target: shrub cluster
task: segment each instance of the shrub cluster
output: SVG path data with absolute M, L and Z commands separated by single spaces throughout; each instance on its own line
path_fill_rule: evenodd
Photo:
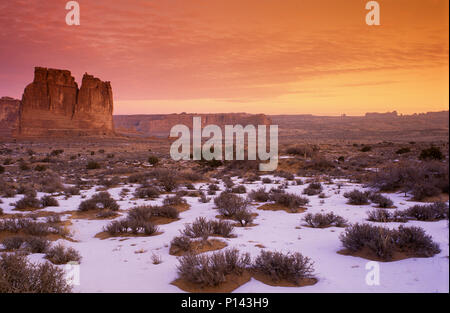
M 142 205 L 144 206 L 139 206 L 132 209 L 128 212 L 128 216 L 130 219 L 134 219 L 138 220 L 147 221 L 151 220 L 152 217 L 165 217 L 175 219 L 179 218 L 179 213 L 177 209 L 173 207 L 164 205 L 162 206 L 152 206 Z
M 35 236 L 14 236 L 3 239 L 2 244 L 6 250 L 16 250 L 21 249 L 28 252 L 33 253 L 44 253 L 50 245 L 49 241 L 43 238 Z
M 307 194 L 305 195 L 311 196 L 320 194 L 323 190 L 323 188 L 320 182 L 312 182 L 303 190 L 303 194 Z
M 237 249 L 230 249 L 228 250 L 216 252 L 210 255 L 203 254 L 197 255 L 189 254 L 182 257 L 179 260 L 178 270 L 179 278 L 203 287 L 216 286 L 226 281 L 226 276 L 231 274 L 240 275 L 249 265 L 251 261 L 248 254 L 241 255 Z
M 405 227 L 401 226 L 397 229 L 393 230 L 377 226 L 373 226 L 369 224 L 357 224 L 348 227 L 341 235 L 340 239 L 345 248 L 355 252 L 367 248 L 378 257 L 384 260 L 391 260 L 395 251 L 406 253 L 418 257 L 430 257 L 440 252 L 439 245 L 432 240 L 431 236 L 427 235 L 422 228 L 416 227 Z
M 303 219 L 308 225 L 309 226 L 315 228 L 321 228 L 333 226 L 338 227 L 345 227 L 348 221 L 342 217 L 334 214 L 335 213 L 331 212 L 326 214 L 319 213 L 315 214 L 309 213 L 305 215 Z
M 270 194 L 264 189 L 266 188 L 259 188 L 259 189 L 251 191 L 248 195 L 249 198 L 254 201 L 261 202 L 266 202 L 270 200 Z
M 348 203 L 354 205 L 364 205 L 369 204 L 369 197 L 370 193 L 368 192 L 363 192 L 356 189 L 355 189 L 352 191 L 344 193 L 344 197 L 348 199 Z
M 33 264 L 26 260 L 26 256 L 18 253 L 10 254 L 5 253 L 0 256 L 0 293 L 66 293 L 71 292 L 72 288 L 67 282 L 65 272 L 61 269 L 47 262 L 39 264 Z
M 282 192 L 284 191 L 278 192 L 272 192 L 271 190 L 270 199 L 270 200 L 275 202 L 277 204 L 286 207 L 290 209 L 296 209 L 305 205 L 309 203 L 309 199 L 294 194 L 288 193 Z
M 89 199 L 81 202 L 78 208 L 78 210 L 83 212 L 92 210 L 96 210 L 100 209 L 105 210 L 117 211 L 119 210 L 119 206 L 116 201 L 112 198 L 108 192 L 101 192 L 94 195 Z
M 81 260 L 81 255 L 74 249 L 70 247 L 68 248 L 65 247 L 61 244 L 55 246 L 48 249 L 47 249 L 45 257 L 53 263 L 57 265 L 66 264 L 70 262 L 80 262 Z
M 228 222 L 219 220 L 208 220 L 204 217 L 198 217 L 193 223 L 187 224 L 182 232 L 183 235 L 190 238 L 201 238 L 206 241 L 208 237 L 213 235 L 222 236 L 228 238 L 232 236 L 233 228 L 232 224 Z

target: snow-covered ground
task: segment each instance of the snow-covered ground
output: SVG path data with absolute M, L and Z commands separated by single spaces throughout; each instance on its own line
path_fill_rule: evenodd
M 312 286 L 302 287 L 272 287 L 253 279 L 234 292 L 430 292 L 449 292 L 449 234 L 448 221 L 426 222 L 410 221 L 406 225 L 421 226 L 440 246 L 442 252 L 430 258 L 413 258 L 392 262 L 380 262 L 380 284 L 373 286 L 366 285 L 366 264 L 370 261 L 357 257 L 340 255 L 336 252 L 343 248 L 338 236 L 345 228 L 314 229 L 302 226 L 302 218 L 306 213 L 333 212 L 344 217 L 351 223 L 366 222 L 367 212 L 372 209 L 371 205 L 356 206 L 346 204 L 347 200 L 342 194 L 355 188 L 362 189 L 362 186 L 342 180 L 343 186 L 339 189 L 336 181 L 332 184 L 322 184 L 327 198 L 321 199 L 317 196 L 308 197 L 310 202 L 305 213 L 292 214 L 281 211 L 269 211 L 257 210 L 255 204 L 251 209 L 259 214 L 254 221 L 258 226 L 245 228 L 235 227 L 236 238 L 224 239 L 228 244 L 228 248 L 234 247 L 243 252 L 248 252 L 255 258 L 261 250 L 260 245 L 271 251 L 300 252 L 314 261 L 315 275 L 318 279 L 318 283 Z M 80 285 L 74 287 L 74 292 L 184 292 L 170 283 L 177 278 L 177 257 L 168 254 L 170 242 L 184 228 L 184 224 L 194 221 L 197 217 L 202 216 L 213 219 L 218 213 L 213 208 L 215 203 L 200 203 L 197 198 L 185 197 L 192 208 L 180 214 L 180 220 L 166 225 L 160 225 L 161 235 L 146 237 L 113 238 L 102 240 L 94 237 L 111 220 L 95 220 L 73 219 L 71 228 L 75 242 L 61 240 L 65 245 L 74 247 L 83 257 L 80 267 Z M 137 200 L 130 200 L 137 185 L 108 189 L 109 193 L 117 200 L 121 198 L 119 194 L 122 188 L 129 188 L 131 192 L 122 201 L 118 201 L 122 210 L 127 210 L 141 204 L 161 204 L 163 197 L 153 201 Z M 50 207 L 42 210 L 58 212 L 76 210 L 81 200 L 81 196 L 73 196 L 67 200 L 62 196 L 57 198 L 60 203 L 60 207 Z M 400 210 L 416 204 L 400 193 L 387 195 Z M 2 206 L 4 213 L 17 213 L 10 204 L 17 201 L 21 196 L 15 198 L 3 199 Z M 268 190 L 279 185 L 256 183 L 244 184 L 248 191 L 264 186 Z M 286 191 L 300 195 L 307 184 L 303 185 L 290 185 Z M 162 263 L 156 265 L 152 264 L 152 254 L 160 255 Z M 42 254 L 29 255 L 31 261 L 40 262 L 43 258 Z M 88 197 L 96 193 L 94 189 L 81 192 Z M 386 227 L 398 227 L 400 223 L 386 223 Z M 196 188 L 206 189 L 207 184 L 195 184 Z M 281 178 L 268 176 L 275 180 L 284 180 Z

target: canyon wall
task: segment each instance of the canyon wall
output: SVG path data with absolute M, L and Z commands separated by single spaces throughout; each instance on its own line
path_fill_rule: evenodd
M 18 128 L 19 120 L 19 114 L 20 100 L 15 99 L 8 97 L 2 97 L 0 100 L 0 138 L 9 138 L 13 136 L 14 131 Z
M 181 113 L 181 114 L 142 115 L 118 115 L 114 116 L 114 122 L 117 132 L 126 135 L 145 136 L 164 137 L 168 137 L 171 129 L 175 125 L 182 124 L 192 128 L 193 117 L 201 117 L 202 121 L 202 127 L 212 124 L 222 127 L 226 125 L 234 125 L 239 124 L 243 126 L 250 125 L 267 125 L 271 124 L 271 120 L 266 115 L 262 114 L 232 113 L 210 114 Z
M 18 135 L 25 137 L 68 136 L 98 136 L 113 135 L 114 131 L 112 114 L 113 110 L 113 99 L 111 86 L 109 82 L 104 82 L 86 73 L 83 77 L 80 89 L 70 71 L 35 67 L 34 81 L 25 88 L 20 107 Z

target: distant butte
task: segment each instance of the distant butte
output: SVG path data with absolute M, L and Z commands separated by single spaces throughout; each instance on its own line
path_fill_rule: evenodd
M 107 136 L 114 135 L 113 118 L 113 97 L 110 82 L 105 82 L 88 74 L 84 74 L 80 89 L 70 71 L 64 70 L 35 67 L 34 81 L 25 88 L 20 105 L 18 135 L 19 137 L 74 136 Z

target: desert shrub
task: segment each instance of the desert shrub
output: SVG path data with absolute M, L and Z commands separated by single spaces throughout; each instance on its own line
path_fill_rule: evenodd
M 51 243 L 47 239 L 35 236 L 14 236 L 3 239 L 2 243 L 6 250 L 17 250 L 22 248 L 26 251 L 33 253 L 44 253 L 47 249 Z
M 369 224 L 355 224 L 345 229 L 344 233 L 341 234 L 340 238 L 345 248 L 355 252 L 366 248 L 373 252 L 378 257 L 384 260 L 391 260 L 395 251 L 405 252 L 418 257 L 428 257 L 440 252 L 438 245 L 432 241 L 431 237 L 427 235 L 421 228 L 415 227 L 406 227 L 400 226 L 397 230 L 393 230 L 377 226 L 373 226 Z
M 372 147 L 368 146 L 365 146 L 361 148 L 360 151 L 363 152 L 368 152 L 372 150 Z
M 304 158 L 308 158 L 313 157 L 318 149 L 314 146 L 300 145 L 295 145 L 297 146 L 292 146 L 287 148 L 286 151 L 287 154 L 303 156 Z
M 237 211 L 247 207 L 248 201 L 245 199 L 230 192 L 224 191 L 218 196 L 214 200 L 215 205 L 217 210 L 218 208 L 219 213 L 227 217 L 232 217 Z
M 232 180 L 229 176 L 226 176 L 222 178 L 222 180 L 224 184 L 226 187 L 227 188 L 232 188 L 234 186 L 234 182 Z
M 5 253 L 0 256 L 0 293 L 66 293 L 71 292 L 72 288 L 67 282 L 65 272 L 61 269 L 47 262 L 39 264 L 33 264 L 26 260 L 26 256 L 18 253 L 10 254 Z
M 61 221 L 61 216 L 57 214 L 53 214 L 46 217 L 46 222 L 50 224 L 54 224 L 62 222 Z
M 61 149 L 54 149 L 56 150 L 52 150 L 50 154 L 52 156 L 58 156 L 58 155 L 63 153 L 65 151 Z
M 360 190 L 355 189 L 352 191 L 344 193 L 344 197 L 348 199 L 348 203 L 354 205 L 364 205 L 369 203 L 369 193 L 360 191 Z
M 396 152 L 396 154 L 403 154 L 411 152 L 411 149 L 407 147 L 405 147 L 398 149 Z
M 211 198 L 208 198 L 203 191 L 200 191 L 199 196 L 199 202 L 204 203 L 209 203 L 211 200 Z
M 298 285 L 302 279 L 311 278 L 314 271 L 313 262 L 308 258 L 297 252 L 293 253 L 284 254 L 280 252 L 262 251 L 261 252 L 254 261 L 252 265 L 253 270 L 264 275 L 268 275 L 272 281 L 277 282 L 284 280 L 291 282 Z
M 333 163 L 328 160 L 325 157 L 318 155 L 312 158 L 312 159 L 305 162 L 303 168 L 307 170 L 324 171 L 328 170 L 335 167 Z M 299 174 L 302 174 L 300 170 Z
M 39 164 L 35 166 L 34 170 L 40 172 L 42 172 L 48 169 L 47 168 L 45 165 L 39 165 Z
M 191 190 L 195 190 L 195 186 L 191 183 L 186 183 L 185 185 L 186 189 Z
M 186 236 L 177 236 L 172 239 L 171 244 L 170 250 L 176 253 L 178 251 L 188 252 L 191 248 L 191 244 L 192 242 L 190 238 Z
M 43 208 L 53 206 L 59 206 L 59 202 L 54 198 L 50 196 L 47 195 L 42 197 L 41 196 L 40 203 Z
M 323 190 L 323 188 L 320 182 L 312 182 L 303 190 L 303 194 L 305 194 L 309 196 L 316 195 L 320 194 Z
M 115 217 L 117 213 L 113 212 L 115 211 L 107 210 L 103 210 L 99 212 L 96 215 L 97 218 L 108 218 Z
M 239 185 L 231 188 L 231 192 L 234 193 L 242 194 L 246 193 L 246 187 L 243 185 Z
M 270 200 L 275 202 L 277 204 L 286 207 L 290 209 L 296 209 L 305 205 L 309 203 L 309 199 L 293 194 L 281 192 L 277 192 L 279 193 L 271 193 L 270 196 Z
M 419 156 L 419 159 L 424 160 L 441 160 L 445 157 L 444 156 L 439 147 L 432 146 L 432 147 L 425 149 L 422 150 Z
M 28 184 L 21 184 L 17 189 L 17 193 L 20 194 L 22 194 L 26 196 L 35 197 L 37 196 L 37 192 L 36 191 L 33 187 L 32 185 Z
M 408 221 L 406 216 L 402 211 L 396 210 L 393 212 L 391 212 L 385 209 L 381 208 L 374 210 L 368 212 L 368 220 L 374 222 L 404 222 Z
M 46 171 L 46 173 L 41 175 L 37 181 L 39 187 L 40 185 L 39 190 L 46 193 L 53 193 L 58 192 L 64 190 L 64 187 L 61 181 L 61 179 L 59 175 L 55 173 Z
M 89 170 L 100 169 L 101 167 L 101 166 L 98 162 L 91 160 L 87 162 L 86 169 Z
M 14 233 L 22 232 L 27 235 L 40 236 L 44 236 L 50 234 L 59 234 L 63 235 L 65 234 L 64 230 L 60 227 L 43 222 L 37 222 L 32 220 L 28 218 L 13 218 L 9 219 L 4 219 L 0 220 L 0 231 L 6 231 Z
M 198 255 L 187 254 L 179 259 L 178 272 L 179 278 L 201 286 L 216 286 L 226 281 L 226 276 L 230 274 L 241 275 L 251 262 L 249 254 L 240 255 L 239 251 L 235 249 L 229 249 L 231 250 L 219 251 L 209 255 L 202 254 Z
M 128 212 L 128 217 L 132 219 L 138 219 L 144 221 L 149 221 L 153 217 L 164 217 L 171 218 L 175 219 L 179 217 L 179 213 L 177 209 L 173 207 L 169 206 L 149 206 L 143 205 L 145 206 L 139 206 L 132 209 Z
M 201 238 L 206 241 L 208 237 L 213 235 L 222 236 L 226 238 L 231 237 L 233 231 L 233 227 L 231 223 L 225 221 L 207 220 L 203 217 L 198 217 L 193 223 L 187 224 L 182 232 L 183 235 L 192 238 Z
M 154 187 L 140 187 L 138 188 L 137 188 L 134 194 L 137 198 L 149 198 L 151 199 L 156 198 L 160 195 L 160 191 L 158 188 Z
M 233 216 L 233 219 L 237 221 L 244 227 L 251 223 L 254 219 L 253 215 L 251 213 L 248 209 L 244 208 L 236 211 Z
M 424 257 L 430 257 L 440 252 L 441 251 L 438 244 L 433 241 L 431 236 L 427 235 L 423 229 L 419 227 L 405 227 L 401 225 L 396 232 L 395 230 L 393 236 L 397 248 L 401 251 L 409 252 L 412 251 L 415 256 Z
M 295 178 L 294 174 L 284 171 L 278 171 L 274 173 L 275 176 L 285 178 L 287 180 L 294 180 Z
M 380 194 L 376 193 L 373 193 L 369 195 L 369 198 L 373 203 L 378 204 L 378 207 L 383 208 L 388 208 L 393 206 L 393 201 L 386 197 Z
M 414 200 L 422 201 L 425 197 L 429 197 L 439 195 L 441 192 L 448 193 L 449 187 L 449 177 L 448 164 L 434 161 L 433 161 L 419 163 L 413 162 L 404 162 L 395 166 L 390 166 L 381 169 L 370 178 L 370 186 L 381 191 L 395 191 L 400 189 L 405 192 L 411 192 Z
M 210 184 L 209 186 L 208 184 L 208 190 L 211 191 L 219 191 L 220 189 L 218 185 L 214 184 Z
M 15 203 L 15 208 L 19 210 L 37 209 L 41 208 L 41 202 L 36 198 L 32 196 L 26 196 L 24 197 Z
M 159 162 L 159 158 L 153 155 L 152 155 L 150 156 L 149 156 L 148 160 L 149 164 L 153 165 L 157 165 Z
M 97 210 L 99 209 L 115 211 L 119 210 L 119 206 L 116 201 L 112 198 L 108 192 L 101 192 L 94 195 L 89 199 L 81 202 L 78 208 L 78 210 L 84 212 L 82 211 Z
M 395 248 L 394 242 L 392 236 L 392 231 L 389 229 L 377 226 L 373 226 L 369 224 L 359 224 L 357 223 L 346 228 L 344 232 L 340 235 L 340 239 L 344 247 L 355 252 L 367 248 L 381 258 L 389 261 L 392 258 Z
M 306 214 L 304 218 L 302 219 L 311 227 L 316 228 L 320 228 L 333 226 L 340 227 L 345 227 L 347 223 L 347 220 L 340 216 L 336 215 L 332 212 L 325 214 L 320 213 L 314 214 L 310 213 Z
M 415 205 L 405 210 L 404 213 L 407 216 L 414 219 L 422 221 L 429 221 L 445 219 L 449 219 L 449 206 L 444 202 L 434 202 L 436 203 L 425 205 Z
M 104 186 L 108 188 L 110 188 L 112 187 L 120 184 L 120 178 L 116 176 L 114 176 L 109 179 L 107 179 L 103 177 L 100 179 L 99 184 Z
M 264 184 L 268 184 L 272 183 L 272 179 L 268 178 L 270 177 L 265 177 L 263 178 L 262 179 L 262 183 Z
M 248 195 L 251 200 L 259 202 L 266 202 L 270 200 L 270 196 L 268 192 L 263 188 L 259 188 L 259 189 L 251 191 Z
M 173 195 L 175 196 L 167 196 L 163 201 L 163 203 L 165 206 L 176 205 L 186 204 L 187 203 L 185 199 L 178 195 Z
M 203 175 L 201 173 L 190 170 L 186 170 L 188 171 L 183 171 L 179 174 L 182 178 L 191 182 L 196 182 L 201 181 L 205 179 Z
M 80 195 L 80 189 L 74 186 L 70 186 L 72 187 L 66 187 L 64 190 L 65 195 Z
M 45 256 L 48 260 L 57 265 L 66 264 L 70 262 L 80 262 L 81 260 L 81 255 L 74 249 L 70 247 L 68 248 L 65 247 L 61 244 L 55 246 L 48 249 Z
M 126 233 L 137 234 L 142 234 L 150 236 L 158 232 L 158 227 L 150 222 L 145 221 L 141 219 L 136 219 L 128 217 L 124 219 L 120 220 L 113 221 L 104 227 L 104 231 L 109 233 L 111 235 L 128 234 Z
M 25 240 L 26 239 L 22 236 L 10 236 L 12 237 L 7 237 L 2 240 L 2 243 L 5 249 L 8 250 L 15 250 L 20 249 Z

